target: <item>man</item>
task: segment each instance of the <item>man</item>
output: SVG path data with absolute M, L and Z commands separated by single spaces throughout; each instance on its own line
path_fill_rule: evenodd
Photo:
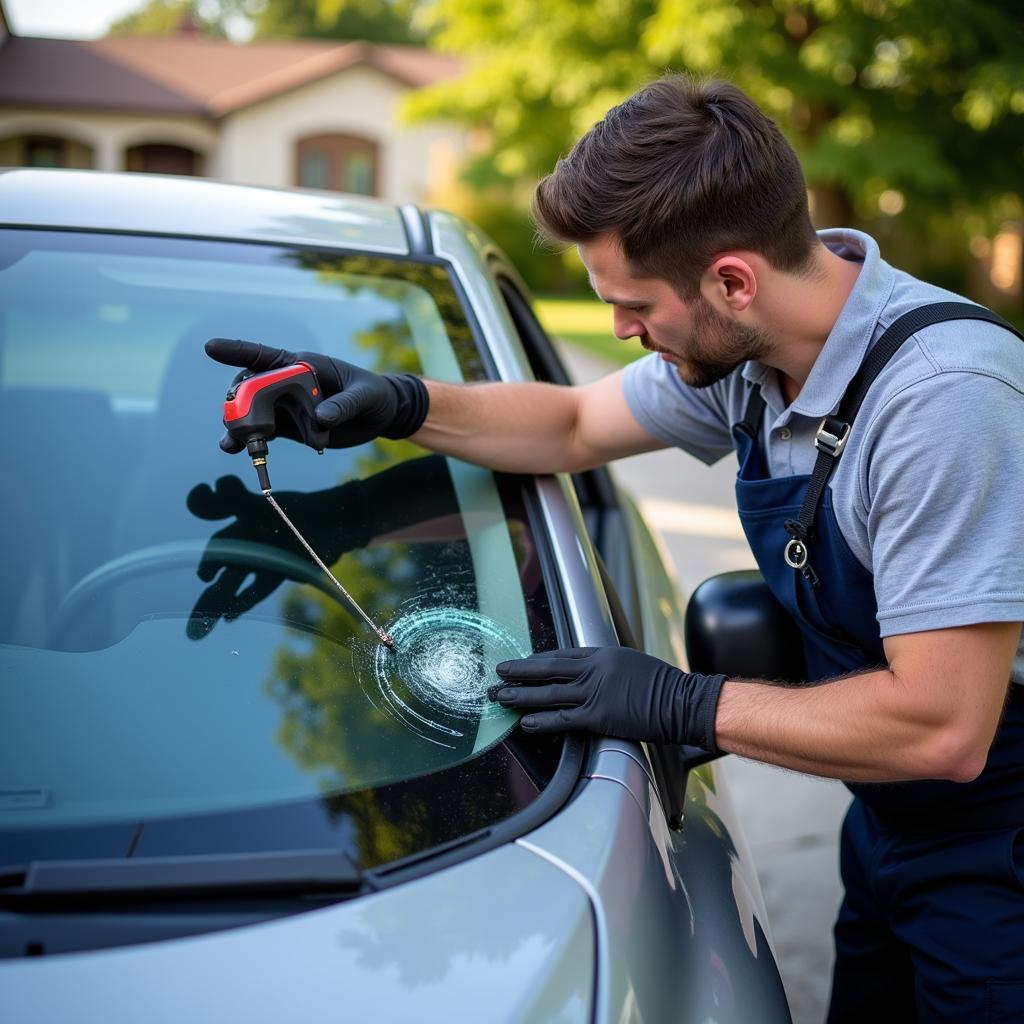
M 842 832 L 842 870 L 847 892 L 836 929 L 837 956 L 830 1021 L 1024 1019 L 1024 832 L 1024 699 L 1013 669 L 1024 611 L 1024 343 L 979 307 L 943 306 L 901 321 L 906 313 L 959 299 L 886 265 L 871 237 L 851 230 L 813 231 L 799 162 L 777 128 L 735 87 L 671 77 L 646 87 L 596 124 L 538 187 L 534 214 L 549 239 L 576 245 L 597 295 L 612 306 L 617 336 L 638 336 L 653 355 L 585 388 L 524 384 L 448 385 L 405 376 L 384 378 L 321 356 L 315 357 L 326 397 L 316 414 L 338 446 L 377 436 L 410 436 L 425 447 L 499 470 L 529 473 L 573 471 L 673 444 L 709 463 L 737 451 L 739 514 L 767 582 L 801 627 L 810 686 L 692 675 L 630 649 L 589 649 L 546 653 L 501 665 L 492 698 L 523 711 L 524 730 L 582 729 L 627 738 L 689 743 L 847 782 L 856 795 Z M 218 341 L 210 353 L 225 362 L 265 369 L 293 355 Z

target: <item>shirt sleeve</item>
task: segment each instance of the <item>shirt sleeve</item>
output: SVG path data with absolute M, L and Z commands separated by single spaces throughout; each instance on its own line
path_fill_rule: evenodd
M 908 386 L 885 403 L 869 426 L 859 476 L 866 513 L 881 636 L 885 636 L 992 621 L 1024 621 L 1024 393 L 1020 383 L 977 372 L 942 372 Z
M 720 384 L 699 390 L 688 386 L 679 377 L 673 365 L 652 354 L 627 365 L 623 378 L 623 390 L 628 405 L 634 417 L 649 434 L 667 444 L 685 450 L 709 466 L 733 451 L 726 396 Z

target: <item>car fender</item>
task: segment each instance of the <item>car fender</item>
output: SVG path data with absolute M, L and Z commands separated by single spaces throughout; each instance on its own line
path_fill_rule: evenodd
M 669 830 L 641 759 L 622 747 L 604 746 L 593 759 L 573 801 L 560 814 L 535 831 L 517 840 L 518 845 L 570 875 L 587 893 L 593 906 L 597 940 L 596 1022 L 645 1021 L 789 1022 L 790 1016 L 755 881 L 753 885 L 726 820 L 717 813 L 721 803 L 706 783 L 714 777 L 692 772 L 682 829 Z

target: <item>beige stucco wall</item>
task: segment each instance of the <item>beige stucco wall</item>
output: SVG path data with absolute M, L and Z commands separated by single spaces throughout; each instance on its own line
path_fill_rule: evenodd
M 202 155 L 204 175 L 229 181 L 280 187 L 295 186 L 297 141 L 303 137 L 332 133 L 364 136 L 380 144 L 379 180 L 383 199 L 423 202 L 447 186 L 465 150 L 465 133 L 458 127 L 440 124 L 405 126 L 398 121 L 397 109 L 408 88 L 389 76 L 367 67 L 354 67 L 234 113 L 217 123 L 198 118 L 138 116 L 24 108 L 0 108 L 0 166 L 9 166 L 17 160 L 17 148 L 12 140 L 23 135 L 48 135 L 68 139 L 90 149 L 95 170 L 123 171 L 125 149 L 147 142 L 187 146 Z M 76 146 L 76 165 L 89 166 L 86 153 Z
M 278 187 L 295 185 L 296 143 L 303 137 L 331 133 L 360 135 L 380 144 L 380 184 L 383 198 L 393 201 L 422 201 L 428 198 L 437 176 L 451 166 L 450 154 L 464 151 L 464 131 L 448 125 L 400 125 L 396 107 L 408 89 L 390 77 L 368 67 L 354 67 L 231 115 L 223 121 L 219 159 L 210 174 L 227 180 Z
M 147 117 L 67 111 L 40 111 L 29 108 L 0 108 L 0 163 L 7 165 L 13 158 L 14 147 L 5 143 L 12 138 L 27 135 L 55 136 L 68 139 L 92 149 L 94 169 L 112 171 L 124 170 L 124 153 L 127 148 L 146 143 L 158 143 L 184 146 L 201 153 L 207 174 L 215 160 L 218 138 L 217 127 L 199 118 Z

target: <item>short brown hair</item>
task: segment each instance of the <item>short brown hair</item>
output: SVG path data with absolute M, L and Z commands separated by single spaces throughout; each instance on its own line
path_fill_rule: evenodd
M 539 229 L 549 240 L 565 244 L 589 241 L 608 232 L 616 236 L 635 273 L 671 281 L 688 300 L 697 296 L 700 277 L 719 253 L 736 248 L 759 252 L 777 269 L 799 273 L 809 267 L 816 238 L 809 216 L 806 185 L 797 156 L 776 125 L 737 86 L 718 80 L 700 82 L 680 74 L 654 81 L 616 107 L 586 133 L 536 188 L 532 210 Z

